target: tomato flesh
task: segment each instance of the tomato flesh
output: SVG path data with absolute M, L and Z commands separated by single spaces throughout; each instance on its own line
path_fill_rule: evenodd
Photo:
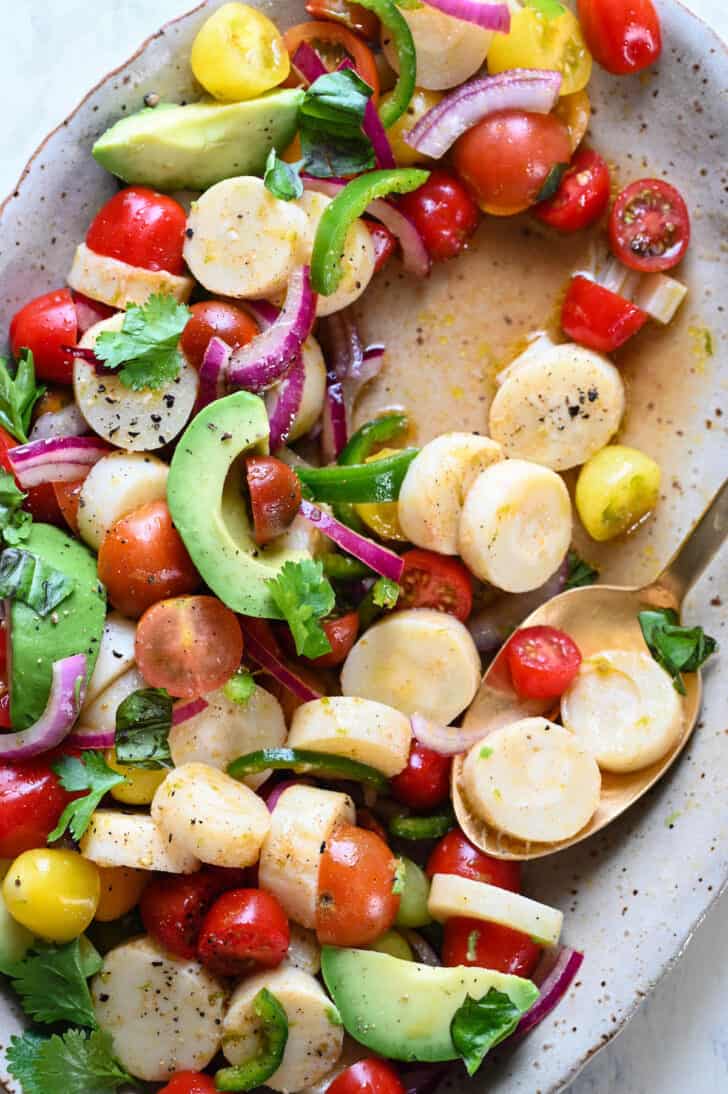
M 48 835 L 55 827 L 63 810 L 69 802 L 80 795 L 63 790 L 51 765 L 57 757 L 49 754 L 40 758 L 18 763 L 0 761 L 0 858 L 13 859 L 27 850 L 45 847 Z
M 212 300 L 193 304 L 190 309 L 191 316 L 186 325 L 181 338 L 181 348 L 187 358 L 196 369 L 200 368 L 211 337 L 217 337 L 233 348 L 246 345 L 259 333 L 257 324 L 243 309 L 223 301 Z
M 396 250 L 397 244 L 396 237 L 383 224 L 370 220 L 364 219 L 363 222 L 368 230 L 373 241 L 375 258 L 374 273 L 379 272 L 387 263 Z
M 64 519 L 71 530 L 75 535 L 79 535 L 78 514 L 81 490 L 86 479 L 82 478 L 71 482 L 58 482 L 52 484 L 56 500 Z
M 288 29 L 283 36 L 284 43 L 292 60 L 301 42 L 307 42 L 319 55 L 324 64 L 330 69 L 336 69 L 341 61 L 348 55 L 351 59 L 359 75 L 372 89 L 371 101 L 377 106 L 379 98 L 380 85 L 377 64 L 371 49 L 359 38 L 341 23 L 322 21 L 308 22 L 296 25 Z M 294 85 L 298 82 L 292 74 L 284 86 Z
M 613 252 L 623 263 L 633 269 L 647 273 L 669 271 L 681 261 L 689 245 L 691 232 L 689 213 L 683 197 L 675 187 L 657 178 L 635 181 L 618 195 L 610 217 L 610 241 Z
M 528 699 L 555 699 L 561 696 L 578 673 L 582 658 L 579 648 L 569 635 L 551 626 L 533 626 L 518 630 L 509 641 L 506 647 L 506 655 L 514 689 L 520 697 Z
M 428 608 L 451 614 L 463 622 L 468 618 L 472 609 L 472 580 L 468 570 L 459 560 L 421 549 L 414 549 L 403 554 L 404 569 L 400 584 L 402 589 L 397 608 Z
M 533 210 L 534 215 L 543 222 L 563 232 L 572 232 L 584 229 L 595 223 L 607 209 L 610 196 L 610 178 L 608 166 L 599 154 L 589 149 L 582 149 L 576 153 L 569 168 L 562 178 L 558 191 L 553 197 L 536 205 Z
M 578 14 L 583 33 L 592 56 L 601 66 L 614 75 L 626 75 L 639 72 L 652 65 L 659 59 L 662 48 L 661 24 L 652 0 L 578 0 Z
M 278 458 L 267 456 L 257 456 L 246 459 L 246 475 L 252 510 L 255 540 L 261 547 L 285 532 L 294 519 L 301 505 L 301 484 L 295 472 Z
M 70 290 L 62 289 L 42 295 L 29 302 L 13 316 L 10 326 L 9 337 L 12 354 L 18 360 L 22 349 L 30 349 L 33 355 L 37 378 L 42 380 L 70 384 L 73 378 L 73 359 L 63 348 L 76 345 L 78 333 L 78 323 L 76 310 Z
M 449 798 L 451 759 L 423 745 L 418 740 L 413 740 L 406 768 L 391 779 L 390 785 L 392 793 L 396 799 L 411 808 L 425 810 L 437 807 Z
M 332 648 L 330 652 L 314 659 L 312 663 L 321 668 L 328 668 L 335 667 L 343 663 L 357 638 L 359 627 L 359 612 L 353 611 L 337 618 L 323 621 L 322 625 L 330 644 Z
M 379 21 L 373 13 L 356 3 L 351 3 L 346 0 L 309 0 L 306 4 L 306 11 L 315 20 L 329 20 L 343 24 L 351 30 L 370 41 L 377 41 L 379 32 Z
M 495 923 L 485 923 L 481 920 L 457 917 L 446 921 L 442 949 L 442 961 L 445 966 L 476 966 L 528 978 L 536 967 L 541 955 L 541 948 L 526 934 Z
M 388 846 L 373 832 L 349 825 L 341 825 L 328 840 L 320 861 L 318 902 L 316 928 L 319 943 L 341 946 L 362 946 L 374 941 L 393 925 L 399 906 L 399 896 L 392 891 L 395 874 L 395 860 Z
M 213 1079 L 203 1073 L 191 1071 L 184 1071 L 173 1076 L 169 1083 L 159 1090 L 158 1094 L 217 1094 L 217 1088 Z
M 426 872 L 431 878 L 436 874 L 452 874 L 493 885 L 514 892 L 519 892 L 521 887 L 520 866 L 518 862 L 496 859 L 475 847 L 459 829 L 454 829 L 438 843 L 431 854 L 426 867 Z
M 617 350 L 637 333 L 647 321 L 648 315 L 636 305 L 608 289 L 581 275 L 576 275 L 572 280 L 562 308 L 561 324 L 564 331 L 572 340 L 588 348 L 607 353 Z
M 141 186 L 122 189 L 106 203 L 96 216 L 87 233 L 86 244 L 95 253 L 116 259 L 132 266 L 155 271 L 163 270 L 175 275 L 182 275 L 185 271 L 183 252 L 186 224 L 186 213 L 180 204 L 170 197 Z
M 385 1060 L 373 1058 L 359 1061 L 344 1070 L 327 1088 L 327 1094 L 405 1094 L 405 1088 L 394 1066 Z
M 220 896 L 208 911 L 202 924 L 197 947 L 198 958 L 206 967 L 219 976 L 243 976 L 260 969 L 277 967 L 285 957 L 290 941 L 290 932 L 287 918 L 280 904 L 272 894 L 259 889 L 233 889 Z
M 441 169 L 434 169 L 424 184 L 416 190 L 403 196 L 400 202 L 400 209 L 414 224 L 422 238 L 432 259 L 438 261 L 453 258 L 461 252 L 476 229 L 480 218 L 478 207 L 466 188 L 457 177 Z
M 143 924 L 150 936 L 167 950 L 181 958 L 192 959 L 196 957 L 198 941 L 203 922 L 208 911 L 220 895 L 240 881 L 236 871 L 230 880 L 225 872 L 206 868 L 192 875 L 160 875 L 152 879 L 142 894 L 139 906 Z

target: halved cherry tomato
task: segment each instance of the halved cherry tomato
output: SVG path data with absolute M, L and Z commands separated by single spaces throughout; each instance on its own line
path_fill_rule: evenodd
M 323 621 L 322 625 L 330 644 L 332 648 L 330 652 L 317 658 L 313 659 L 313 664 L 321 668 L 328 668 L 335 667 L 343 663 L 357 638 L 359 627 L 359 612 L 353 611 L 337 618 Z
M 561 325 L 564 331 L 572 340 L 591 349 L 606 353 L 613 352 L 625 343 L 643 327 L 648 318 L 647 313 L 621 296 L 581 275 L 575 275 L 572 280 L 562 307 Z
M 340 1073 L 328 1087 L 326 1094 L 404 1094 L 405 1087 L 393 1065 L 386 1061 L 376 1058 L 369 1058 L 357 1062 Z
M 426 810 L 434 808 L 448 799 L 451 767 L 451 759 L 413 740 L 411 747 L 407 765 L 401 772 L 391 779 L 390 785 L 392 793 L 397 800 L 414 809 Z
M 191 1071 L 184 1071 L 173 1076 L 169 1083 L 159 1090 L 158 1094 L 218 1094 L 217 1087 L 213 1079 L 203 1073 Z
M 373 832 L 349 825 L 341 825 L 328 840 L 319 866 L 319 889 L 316 928 L 320 943 L 341 946 L 362 946 L 377 939 L 393 925 L 399 906 L 399 896 L 392 891 L 395 875 L 396 861 L 389 847 Z
M 141 186 L 122 189 L 102 207 L 89 228 L 85 243 L 95 253 L 113 258 L 133 266 L 151 270 L 164 270 L 175 275 L 182 275 L 185 269 L 183 251 L 186 215 L 181 205 L 170 197 Z
M 200 931 L 197 949 L 198 959 L 215 974 L 221 976 L 243 976 L 257 970 L 277 967 L 285 957 L 290 941 L 290 931 L 287 917 L 277 899 L 271 894 L 260 889 L 233 889 L 220 896 L 206 914 Z
M 463 917 L 456 917 L 446 921 L 442 949 L 442 961 L 445 966 L 476 966 L 527 978 L 531 975 L 541 956 L 541 948 L 526 934 L 501 925 Z
M 616 75 L 625 75 L 639 72 L 655 63 L 660 57 L 662 44 L 660 20 L 652 0 L 578 0 L 578 15 L 582 30 L 590 51 L 596 61 L 609 72 Z
M 426 182 L 416 190 L 403 196 L 400 201 L 400 209 L 414 224 L 422 238 L 431 257 L 437 261 L 453 258 L 463 250 L 476 228 L 480 218 L 478 206 L 460 180 L 447 171 L 436 169 L 431 172 Z
M 378 103 L 380 87 L 378 71 L 374 55 L 367 45 L 346 27 L 338 23 L 319 21 L 314 21 L 295 25 L 284 33 L 284 43 L 292 60 L 299 45 L 303 42 L 310 44 L 319 54 L 323 62 L 331 69 L 335 69 L 347 55 L 351 58 L 358 74 L 373 91 L 372 98 L 374 105 Z M 290 76 L 285 86 L 299 82 Z
M 78 327 L 77 337 L 79 340 L 85 332 L 97 323 L 115 314 L 116 309 L 101 302 L 93 300 L 76 290 L 72 290 L 72 296 L 76 312 Z
M 422 549 L 413 549 L 403 554 L 404 570 L 400 583 L 402 589 L 397 608 L 428 608 L 452 614 L 463 622 L 469 617 L 472 607 L 472 580 L 468 570 L 459 560 Z
M 505 110 L 488 116 L 461 136 L 454 146 L 453 157 L 455 169 L 471 190 L 483 212 L 499 215 L 510 215 L 524 210 L 536 202 L 547 178 L 556 165 L 570 162 L 571 156 L 571 143 L 567 126 L 554 115 L 544 115 L 515 110 Z
M 374 247 L 375 263 L 374 272 L 378 272 L 385 266 L 397 247 L 396 237 L 384 225 L 372 220 L 364 219 L 364 223 L 370 234 Z
M 190 875 L 160 875 L 153 878 L 143 892 L 140 901 L 140 912 L 144 927 L 153 939 L 176 956 L 187 959 L 195 959 L 200 931 L 207 912 L 218 898 L 228 889 L 239 883 L 239 872 L 234 872 L 230 879 L 224 871 L 205 868 L 197 873 Z
M 378 18 L 370 11 L 355 3 L 351 3 L 346 0 L 309 0 L 306 4 L 306 11 L 315 20 L 329 20 L 343 24 L 351 30 L 368 40 L 374 42 L 378 40 L 380 24 Z
M 556 699 L 562 695 L 578 672 L 582 658 L 579 648 L 570 636 L 557 628 L 542 625 L 519 629 L 511 638 L 506 647 L 506 654 L 513 686 L 519 696 L 526 699 Z
M 58 758 L 58 754 L 49 754 L 39 758 L 19 763 L 0 761 L 0 858 L 13 859 L 25 851 L 46 846 L 48 834 L 54 829 L 63 810 L 78 794 L 68 792 L 61 787 L 58 777 L 50 765 Z
M 69 482 L 58 482 L 52 484 L 57 503 L 64 518 L 70 529 L 77 535 L 79 534 L 78 519 L 78 513 L 81 491 L 85 478 Z
M 220 687 L 227 682 L 239 666 L 242 655 L 243 641 L 239 623 L 233 612 L 213 596 L 182 596 L 157 602 L 144 613 L 137 628 L 135 646 L 138 668 L 151 687 L 165 687 L 173 696 L 181 698 L 197 698 Z
M 167 598 L 193 592 L 200 586 L 200 579 L 180 535 L 174 527 L 166 501 L 159 500 L 139 507 L 115 523 L 103 539 L 98 555 L 98 573 L 107 590 L 111 603 L 121 613 L 132 618 L 137 618 L 152 605 Z
M 257 543 L 262 546 L 284 533 L 296 516 L 301 504 L 301 484 L 295 472 L 278 458 L 267 456 L 259 456 L 246 459 L 246 476 L 250 497 L 254 527 L 254 536 Z
M 489 884 L 518 893 L 521 887 L 520 864 L 515 861 L 501 860 L 493 858 L 473 845 L 459 829 L 453 829 L 436 846 L 430 856 L 426 868 L 426 873 L 431 877 L 437 874 L 451 874 Z
M 595 150 L 583 149 L 577 152 L 569 168 L 564 175 L 557 191 L 553 197 L 536 205 L 532 211 L 539 220 L 563 232 L 574 232 L 588 227 L 597 221 L 606 210 L 610 196 L 610 175 L 606 162 Z
M 644 179 L 632 183 L 618 195 L 610 217 L 610 241 L 613 253 L 626 265 L 641 272 L 663 272 L 673 268 L 681 261 L 689 245 L 691 232 L 689 213 L 683 197 L 675 187 L 659 179 Z
M 0 697 L 0 729 L 12 729 L 12 724 L 10 717 L 10 695 L 4 680 L 2 682 L 3 691 Z M 1 806 L 1 798 L 0 800 L 0 808 Z M 6 857 L 1 855 L 0 857 Z
M 69 289 L 61 289 L 42 295 L 29 302 L 14 315 L 11 321 L 9 335 L 12 354 L 17 360 L 23 348 L 32 350 L 37 378 L 44 380 L 69 384 L 73 378 L 73 359 L 62 347 L 74 346 L 77 342 L 78 324 L 76 309 Z
M 187 358 L 194 367 L 199 369 L 211 338 L 216 336 L 232 347 L 243 346 L 247 344 L 259 333 L 258 326 L 251 316 L 242 309 L 226 301 L 210 300 L 194 304 L 190 308 L 191 316 L 186 325 L 181 338 L 181 348 Z

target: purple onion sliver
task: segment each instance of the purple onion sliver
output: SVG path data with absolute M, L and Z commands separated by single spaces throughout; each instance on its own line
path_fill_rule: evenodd
M 246 652 L 263 668 L 283 686 L 298 698 L 305 702 L 316 700 L 323 697 L 300 678 L 279 658 L 276 652 L 264 645 L 245 625 L 241 620 L 244 635 Z
M 115 731 L 102 732 L 89 728 L 82 727 L 69 734 L 66 740 L 69 745 L 84 750 L 91 750 L 112 748 L 115 743 Z
M 277 452 L 287 441 L 301 406 L 305 382 L 305 368 L 301 354 L 276 392 L 269 393 L 269 398 L 273 400 L 273 405 L 268 409 L 269 423 L 269 448 L 272 453 Z
M 287 779 L 277 783 L 264 796 L 268 810 L 272 813 L 284 791 L 295 786 L 312 786 L 311 780 L 303 779 Z
M 302 516 L 313 524 L 320 531 L 345 551 L 362 562 L 372 570 L 389 579 L 399 583 L 405 566 L 402 558 L 392 551 L 359 534 L 317 506 L 304 499 L 299 510 Z
M 348 441 L 347 414 L 347 408 L 344 396 L 344 384 L 338 381 L 333 371 L 328 373 L 325 399 L 323 412 L 321 444 L 324 461 L 330 463 L 336 460 Z
M 45 413 L 39 416 L 35 422 L 29 436 L 29 441 L 44 440 L 64 436 L 80 436 L 90 431 L 89 427 L 82 415 L 76 403 L 71 403 L 59 410 Z
M 81 360 L 88 364 L 92 365 L 98 375 L 116 375 L 115 370 L 107 367 L 102 360 L 98 358 L 92 349 L 78 346 L 65 346 L 61 349 L 73 358 Z
M 280 309 L 266 300 L 247 300 L 242 303 L 244 307 L 258 323 L 262 331 L 267 330 L 277 319 L 280 313 Z
M 359 367 L 351 369 L 349 374 L 342 383 L 344 402 L 347 415 L 347 420 L 351 420 L 354 406 L 358 397 L 365 385 L 378 376 L 383 366 L 384 360 L 384 346 L 374 346 L 367 349 L 364 353 L 362 361 Z
M 327 74 L 328 70 L 317 52 L 309 43 L 304 41 L 297 48 L 292 59 L 293 66 L 310 85 L 317 79 Z
M 466 730 L 462 727 L 441 727 L 418 713 L 414 713 L 410 718 L 413 734 L 419 743 L 441 755 L 454 756 L 465 752 L 482 740 L 484 735 L 482 727 L 473 728 Z
M 508 34 L 510 30 L 511 19 L 509 7 L 504 3 L 489 3 L 482 0 L 424 0 L 425 4 L 459 20 L 477 25 L 484 29 Z
M 215 336 L 210 339 L 201 364 L 199 375 L 199 389 L 196 407 L 197 412 L 222 396 L 224 392 L 224 384 L 226 371 L 232 352 L 232 348 L 219 337 Z
M 17 480 L 22 489 L 48 482 L 66 482 L 83 477 L 98 460 L 112 451 L 111 447 L 99 438 L 87 436 L 64 436 L 35 440 L 9 450 L 8 457 Z
M 364 114 L 363 131 L 369 138 L 372 144 L 378 168 L 396 168 L 396 163 L 389 140 L 376 108 L 370 98 L 367 103 Z
M 433 967 L 440 967 L 442 963 L 439 957 L 434 949 L 420 933 L 412 929 L 406 928 L 399 928 L 400 932 L 405 938 L 413 951 L 418 962 Z
M 209 704 L 204 698 L 200 697 L 192 700 L 185 700 L 174 704 L 172 714 L 172 725 L 176 726 L 181 724 L 207 709 Z
M 12 733 L 0 734 L 0 757 L 15 761 L 26 760 L 45 752 L 57 746 L 67 737 L 77 718 L 85 696 L 87 660 L 85 654 L 76 654 L 53 663 L 51 687 L 45 709 L 39 719 L 28 729 Z
M 321 324 L 319 336 L 326 358 L 329 370 L 334 372 L 337 379 L 343 381 L 355 370 L 359 368 L 363 360 L 363 349 L 356 325 L 348 308 L 327 317 Z
M 510 1039 L 522 1037 L 541 1022 L 557 1005 L 567 992 L 578 972 L 584 959 L 583 954 L 568 947 L 564 946 L 546 950 L 532 977 L 541 991 L 541 995 L 523 1017 Z

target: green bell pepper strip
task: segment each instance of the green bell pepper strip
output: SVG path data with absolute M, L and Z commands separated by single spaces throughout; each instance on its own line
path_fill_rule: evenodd
M 417 189 L 425 183 L 429 176 L 429 171 L 415 168 L 393 168 L 367 172 L 350 181 L 327 206 L 319 222 L 314 242 L 311 265 L 311 280 L 314 291 L 327 297 L 336 291 L 343 277 L 342 260 L 347 234 L 354 221 L 361 216 L 372 201 L 392 193 L 407 193 Z
M 373 572 L 365 565 L 358 560 L 350 556 L 332 553 L 321 557 L 324 573 L 330 580 L 347 581 L 354 581 L 373 576 Z
M 387 791 L 389 786 L 387 778 L 375 768 L 343 756 L 307 749 L 271 748 L 253 752 L 237 758 L 227 767 L 227 773 L 232 777 L 238 779 L 267 770 L 293 770 L 298 774 L 308 774 L 324 778 L 329 777 L 364 783 L 380 791 Z
M 320 468 L 298 467 L 294 468 L 303 485 L 307 488 L 314 500 L 322 502 L 343 502 L 360 503 L 397 501 L 406 470 L 419 451 L 415 448 L 408 448 L 375 462 L 345 466 L 329 466 Z
M 442 812 L 426 816 L 394 816 L 389 823 L 389 833 L 393 836 L 409 840 L 424 840 L 440 838 L 445 835 L 456 826 L 456 820 L 452 810 L 443 810 Z
M 416 79 L 416 49 L 410 27 L 392 0 L 358 0 L 361 6 L 373 12 L 390 34 L 397 54 L 399 74 L 396 84 L 388 101 L 380 105 L 379 112 L 380 118 L 385 128 L 390 128 L 406 111 L 414 94 Z
M 254 1012 L 261 1022 L 261 1035 L 262 1045 L 259 1054 L 241 1064 L 224 1068 L 217 1071 L 215 1078 L 217 1090 L 225 1092 L 251 1091 L 261 1085 L 280 1068 L 288 1037 L 288 1021 L 286 1012 L 276 997 L 267 989 L 263 988 L 254 998 L 252 1004 Z
M 365 423 L 351 438 L 340 454 L 337 461 L 339 465 L 348 465 L 365 463 L 375 445 L 389 441 L 408 428 L 408 418 L 402 414 L 390 414 Z M 351 504 L 341 504 L 334 507 L 334 515 L 345 524 L 364 534 L 369 534 L 364 524 Z

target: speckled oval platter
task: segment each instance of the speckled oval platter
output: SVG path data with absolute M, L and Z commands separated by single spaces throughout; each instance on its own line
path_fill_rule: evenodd
M 619 361 L 629 385 L 629 410 L 620 438 L 650 452 L 663 467 L 663 497 L 657 515 L 626 543 L 585 549 L 610 582 L 636 585 L 652 578 L 705 506 L 728 469 L 728 365 L 724 303 L 728 299 L 725 134 L 728 129 L 726 50 L 710 30 L 677 2 L 659 2 L 665 41 L 664 57 L 655 72 L 621 81 L 597 73 L 591 86 L 595 110 L 589 139 L 613 163 L 622 182 L 647 175 L 667 176 L 685 192 L 693 215 L 694 242 L 682 273 L 691 291 L 677 321 L 664 333 L 652 328 L 636 337 Z M 579 980 L 558 1009 L 533 1036 L 483 1069 L 475 1088 L 499 1094 L 550 1094 L 563 1088 L 616 1033 L 681 952 L 728 877 L 728 684 L 719 659 L 706 672 L 703 716 L 687 750 L 666 779 L 617 823 L 576 849 L 543 859 L 527 869 L 526 892 L 563 908 L 566 914 L 565 939 L 587 954 Z M 549 326 L 570 271 L 587 261 L 594 239 L 555 239 L 526 217 L 509 220 L 486 218 L 468 255 L 438 268 L 426 283 L 405 279 L 394 262 L 367 293 L 360 318 L 367 335 L 387 343 L 387 369 L 361 402 L 361 418 L 384 407 L 405 405 L 415 420 L 414 441 L 454 428 L 485 431 L 495 369 L 529 331 Z M 188 65 L 189 44 L 213 3 L 198 8 L 158 32 L 127 64 L 108 76 L 38 150 L 0 214 L 0 330 L 20 303 L 63 282 L 75 247 L 93 216 L 116 185 L 89 156 L 93 140 L 123 113 L 138 110 L 147 91 L 177 102 L 198 96 Z M 728 552 L 724 552 L 691 596 L 685 613 L 728 645 L 720 593 L 728 598 Z M 302 6 L 290 0 L 257 1 L 282 27 L 301 20 Z M 0 1050 L 21 1025 L 9 1002 L 0 1000 Z

